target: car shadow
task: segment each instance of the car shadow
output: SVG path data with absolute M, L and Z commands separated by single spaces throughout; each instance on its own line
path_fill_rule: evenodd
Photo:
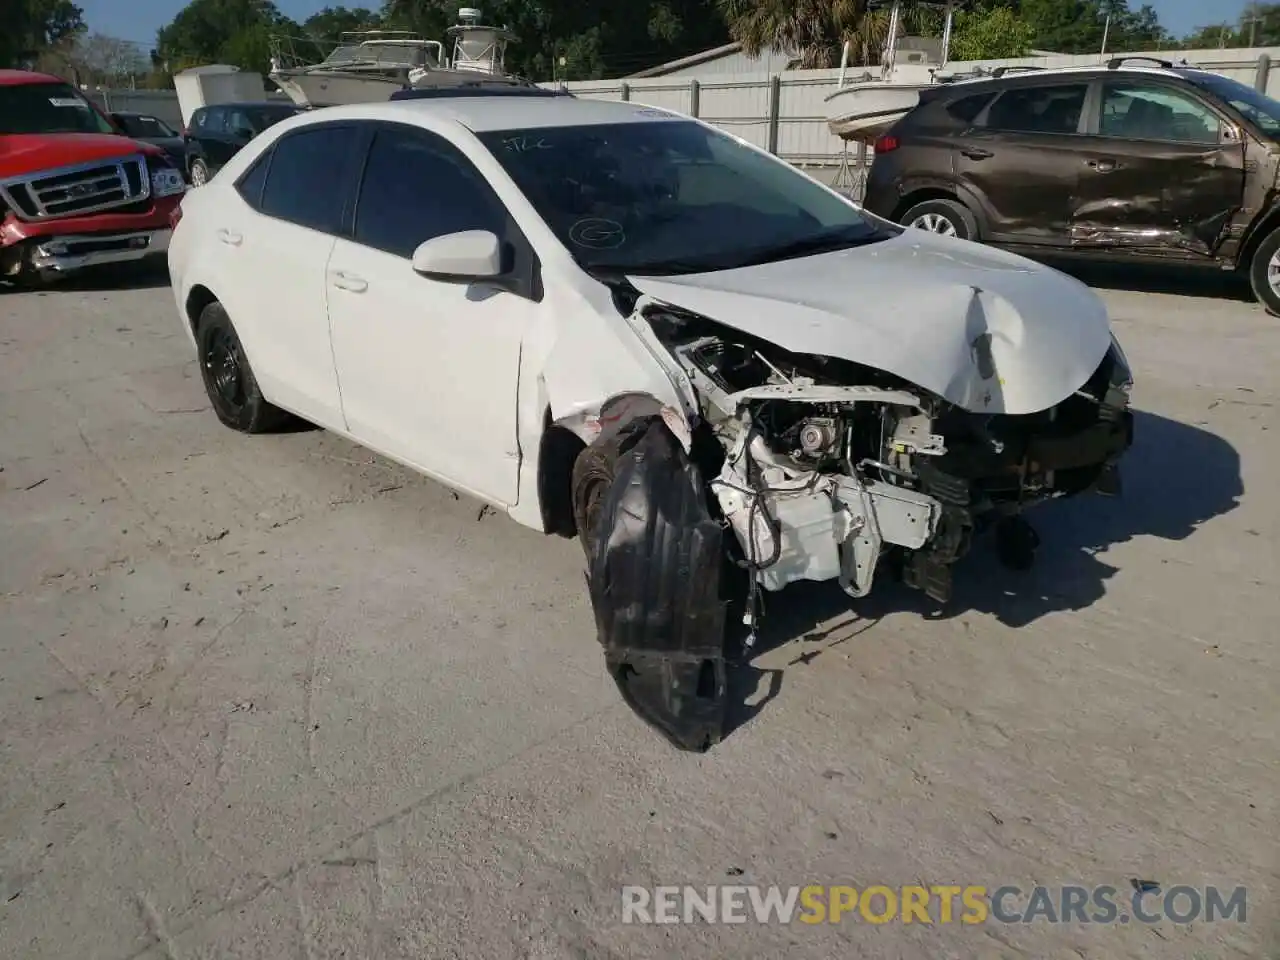
M 1247 278 L 1242 274 L 1214 269 L 1144 264 L 1113 264 L 1043 258 L 1045 264 L 1070 275 L 1096 289 L 1115 290 L 1230 300 L 1248 303 L 1257 303 Z
M 29 287 L 0 281 L 0 286 L 11 290 L 41 296 L 62 292 L 112 292 L 134 290 L 161 289 L 171 286 L 167 265 L 162 258 L 157 257 L 154 262 L 131 263 L 84 268 L 62 279 L 56 279 L 45 284 Z
M 943 620 L 974 612 L 988 614 L 1006 626 L 1022 627 L 1053 613 L 1085 609 L 1100 599 L 1119 568 L 1098 556 L 1110 546 L 1147 536 L 1175 542 L 1187 539 L 1203 524 L 1236 508 L 1244 491 L 1239 454 L 1230 443 L 1210 431 L 1150 413 L 1135 412 L 1135 442 L 1122 464 L 1123 494 L 1115 499 L 1092 494 L 1045 504 L 1028 514 L 1043 540 L 1032 570 L 1018 573 L 1000 566 L 989 538 L 980 538 L 956 568 L 951 602 L 942 605 L 892 579 L 880 580 L 869 597 L 852 601 L 834 583 L 795 583 L 776 595 L 769 595 L 758 641 L 748 653 L 731 661 L 728 678 L 729 701 L 725 737 L 749 722 L 781 693 L 786 671 L 810 663 L 895 613 L 918 613 L 923 619 Z M 797 654 L 782 667 L 766 668 L 757 665 L 763 654 L 797 641 Z M 731 649 L 740 650 L 736 632 L 730 636 Z

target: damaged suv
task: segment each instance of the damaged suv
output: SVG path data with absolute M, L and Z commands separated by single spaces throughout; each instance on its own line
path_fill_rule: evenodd
M 297 414 L 504 510 L 521 523 L 583 541 L 599 635 L 610 672 L 630 706 L 677 745 L 702 750 L 719 739 L 726 703 L 727 609 L 743 604 L 748 646 L 753 640 L 760 594 L 799 580 L 836 580 L 851 597 L 865 597 L 886 567 L 942 602 L 950 593 L 950 571 L 978 532 L 991 525 L 1009 564 L 1030 564 L 1037 538 L 1020 514 L 1047 498 L 1118 489 L 1117 463 L 1132 442 L 1131 371 L 1099 299 L 1077 280 L 1008 253 L 899 226 L 875 218 L 773 156 L 696 120 L 651 108 L 525 90 L 503 94 L 468 91 L 328 109 L 286 120 L 256 139 L 203 188 L 186 195 L 169 255 L 176 301 L 215 412 L 228 427 L 260 433 Z

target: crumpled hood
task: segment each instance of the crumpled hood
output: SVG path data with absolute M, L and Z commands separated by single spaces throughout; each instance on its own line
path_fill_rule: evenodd
M 0 179 L 26 175 L 49 169 L 144 153 L 155 153 L 156 149 L 121 135 L 105 134 L 57 133 L 53 134 L 22 134 L 0 135 Z
M 1035 413 L 1060 403 L 1088 380 L 1111 347 L 1111 328 L 1104 304 L 1086 285 L 1053 269 L 992 248 L 909 229 L 897 237 L 863 247 L 725 271 L 672 277 L 629 276 L 630 283 L 647 296 L 697 313 L 793 352 L 830 356 L 878 368 L 973 412 L 1013 414 Z

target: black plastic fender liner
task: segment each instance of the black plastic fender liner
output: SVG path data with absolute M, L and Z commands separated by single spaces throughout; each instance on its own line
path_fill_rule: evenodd
M 721 739 L 726 716 L 725 607 L 719 591 L 723 558 L 722 527 L 709 513 L 707 488 L 701 473 L 659 416 L 641 417 L 622 428 L 637 431 L 638 439 L 625 449 L 618 463 L 614 482 L 600 507 L 598 531 L 588 563 L 590 594 L 608 669 L 630 709 L 682 750 L 705 751 Z

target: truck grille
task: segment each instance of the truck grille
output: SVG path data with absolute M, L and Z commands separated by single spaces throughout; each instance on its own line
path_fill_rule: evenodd
M 47 171 L 36 175 L 0 181 L 0 196 L 21 219 L 36 220 L 86 214 L 123 207 L 135 207 L 150 196 L 150 181 L 145 157 L 138 155 Z

